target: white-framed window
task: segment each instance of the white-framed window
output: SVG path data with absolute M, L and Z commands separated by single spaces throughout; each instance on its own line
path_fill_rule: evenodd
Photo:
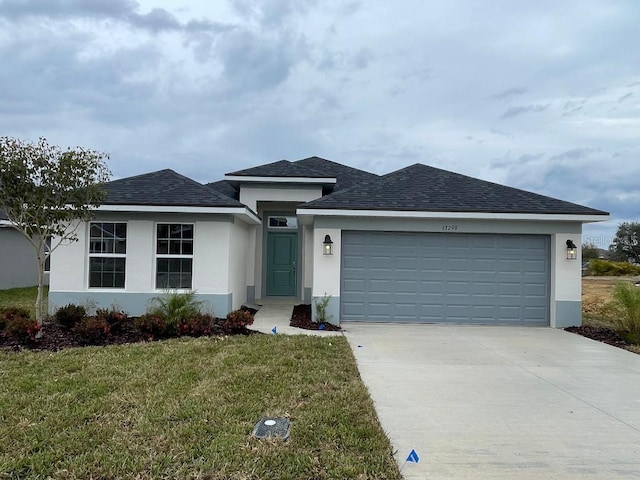
M 89 230 L 89 288 L 125 288 L 126 261 L 127 224 L 123 222 L 91 222 Z
M 298 227 L 297 218 L 294 214 L 294 216 L 283 215 L 277 216 L 268 216 L 268 228 L 273 229 L 297 229 Z
M 194 224 L 169 223 L 159 223 L 156 227 L 156 289 L 192 289 Z

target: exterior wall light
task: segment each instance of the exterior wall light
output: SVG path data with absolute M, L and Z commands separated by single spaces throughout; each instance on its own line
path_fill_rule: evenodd
M 574 240 L 567 240 L 566 242 L 567 252 L 567 256 L 566 258 L 570 260 L 576 260 L 577 258 L 577 247 L 573 241 Z
M 323 243 L 323 255 L 332 255 L 332 248 L 333 242 L 329 234 L 326 234 Z

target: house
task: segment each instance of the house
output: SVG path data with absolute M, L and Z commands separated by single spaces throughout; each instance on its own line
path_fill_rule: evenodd
M 6 289 L 32 286 L 38 284 L 38 266 L 34 248 L 12 224 L 5 213 L 0 209 L 0 289 Z M 48 273 L 45 271 L 45 283 L 48 283 Z
M 108 199 L 96 212 L 95 220 L 80 227 L 80 241 L 56 250 L 52 258 L 50 307 L 90 301 L 104 307 L 114 304 L 134 315 L 143 313 L 149 299 L 168 289 L 192 289 L 220 316 L 245 304 L 269 297 L 293 297 L 306 304 L 329 296 L 328 312 L 335 321 L 424 322 L 565 326 L 581 324 L 581 267 L 579 251 L 566 245 L 581 245 L 582 224 L 607 220 L 606 212 L 419 164 L 380 176 L 316 157 L 295 161 L 284 160 L 226 174 L 223 180 L 205 186 L 168 169 L 107 183 Z

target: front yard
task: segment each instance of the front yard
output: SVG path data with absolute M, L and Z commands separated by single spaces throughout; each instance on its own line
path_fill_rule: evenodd
M 59 352 L 0 352 L 0 478 L 196 478 L 219 479 L 400 479 L 391 447 L 378 422 L 370 397 L 361 381 L 350 348 L 343 337 L 321 338 L 298 336 L 241 335 L 225 337 L 207 337 L 106 347 L 69 348 Z M 259 440 L 250 437 L 254 424 L 263 416 L 283 416 L 291 419 L 291 437 L 287 442 Z

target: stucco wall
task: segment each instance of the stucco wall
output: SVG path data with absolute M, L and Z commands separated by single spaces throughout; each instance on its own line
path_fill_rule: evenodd
M 149 299 L 164 292 L 155 288 L 155 263 L 156 224 L 177 222 L 194 224 L 193 288 L 201 299 L 207 301 L 216 315 L 223 316 L 230 310 L 246 300 L 246 249 L 251 228 L 230 216 L 218 215 L 119 214 L 102 212 L 97 215 L 96 221 L 127 222 L 126 280 L 124 289 L 88 288 L 88 224 L 82 224 L 78 230 L 79 241 L 59 248 L 52 256 L 52 267 L 50 293 L 50 310 L 70 302 L 79 303 L 89 302 L 103 308 L 115 303 L 133 315 L 144 313 Z
M 318 185 L 276 185 L 272 186 L 266 185 L 251 185 L 243 184 L 240 189 L 239 201 L 258 214 L 258 202 L 294 202 L 297 204 L 307 202 L 322 197 L 322 187 Z
M 38 270 L 36 257 L 34 248 L 20 233 L 13 228 L 9 227 L 0 227 L 0 289 L 5 289 L 32 286 L 38 284 Z

